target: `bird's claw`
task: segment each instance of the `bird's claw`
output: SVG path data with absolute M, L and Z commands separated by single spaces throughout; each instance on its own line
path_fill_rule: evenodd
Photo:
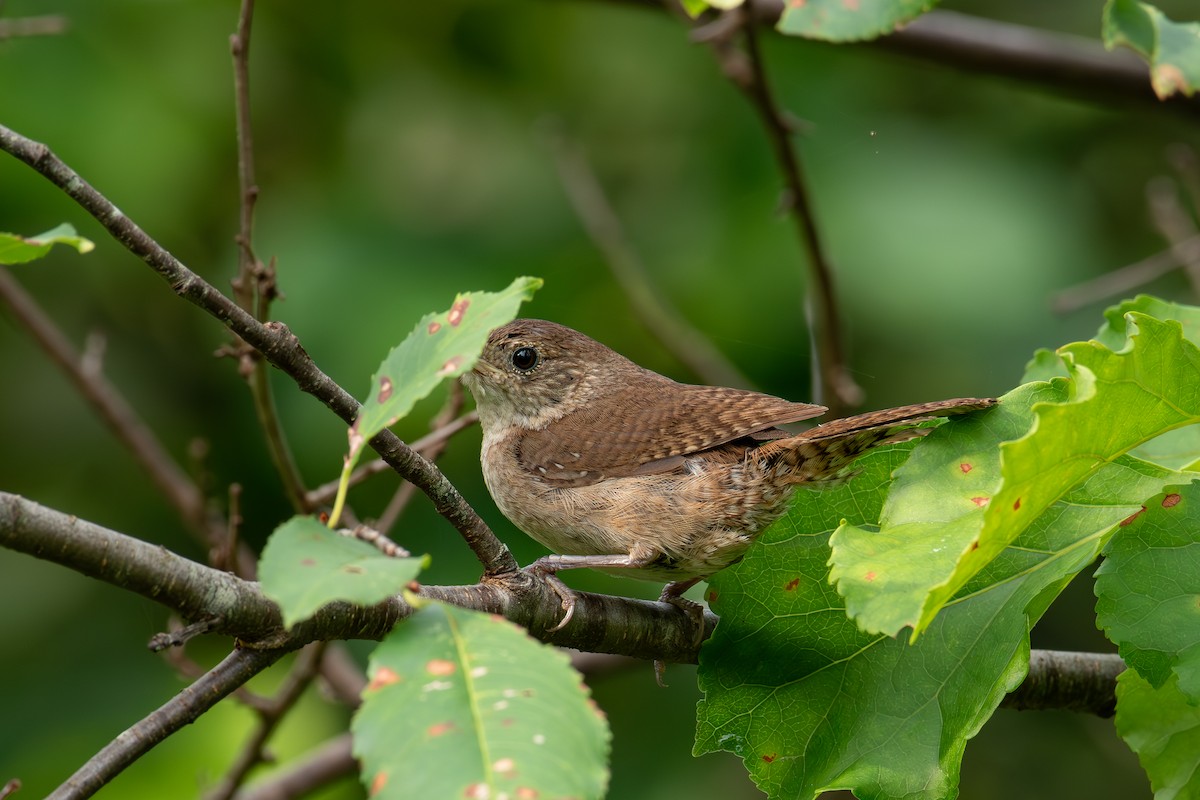
M 561 630 L 569 623 L 573 616 L 576 604 L 576 598 L 573 591 L 562 582 L 553 571 L 548 571 L 536 563 L 528 567 L 529 571 L 541 577 L 560 599 L 564 613 L 562 617 L 554 627 L 547 629 L 552 633 Z

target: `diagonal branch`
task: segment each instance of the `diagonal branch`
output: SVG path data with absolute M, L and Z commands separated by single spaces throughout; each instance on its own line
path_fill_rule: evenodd
M 126 447 L 188 527 L 197 532 L 212 547 L 223 533 L 221 524 L 207 518 L 203 494 L 167 451 L 159 440 L 102 372 L 80 355 L 61 329 L 15 279 L 9 270 L 0 267 L 0 298 L 29 332 L 40 347 L 61 370 L 84 398 L 96 411 L 120 442 Z
M 141 756 L 184 726 L 193 722 L 218 702 L 283 656 L 288 648 L 268 650 L 235 650 L 214 668 L 155 711 L 119 735 L 95 755 L 64 783 L 47 797 L 51 800 L 73 800 L 90 797 Z
M 751 11 L 741 11 L 748 65 L 741 62 L 741 54 L 723 37 L 712 39 L 710 43 L 727 76 L 750 101 L 758 114 L 769 139 L 784 182 L 786 208 L 790 211 L 810 266 L 810 281 L 815 299 L 811 307 L 811 336 L 814 343 L 819 379 L 814 387 L 817 401 L 829 407 L 831 417 L 843 416 L 847 410 L 862 404 L 862 389 L 854 382 L 845 359 L 840 314 L 834 286 L 833 270 L 824 247 L 809 194 L 801 161 L 792 140 L 794 127 L 779 109 L 767 79 L 754 19 Z
M 677 311 L 656 292 L 646 275 L 645 267 L 627 239 L 622 225 L 589 163 L 581 151 L 560 132 L 551 130 L 548 135 L 561 183 L 576 214 L 593 243 L 600 252 L 645 327 L 692 371 L 708 384 L 752 388 L 752 382 Z
M 249 59 L 254 0 L 242 0 L 237 30 L 230 38 L 234 77 L 240 210 L 237 240 L 239 247 L 239 271 L 232 283 L 239 305 L 262 322 L 266 320 L 277 289 L 274 261 L 265 266 L 255 255 L 253 244 L 254 213 L 259 194 L 255 173 L 255 153 L 251 112 Z M 251 352 L 242 354 L 242 371 L 250 388 L 256 414 L 265 437 L 270 456 L 293 508 L 298 513 L 306 513 L 312 509 L 307 503 L 304 483 L 279 418 L 266 363 Z
M 0 149 L 13 155 L 56 185 L 101 223 L 114 238 L 164 278 L 176 294 L 212 315 L 294 380 L 301 390 L 314 396 L 350 425 L 361 407 L 357 401 L 318 368 L 284 324 L 276 322 L 261 323 L 180 262 L 46 147 L 0 124 Z M 391 431 L 385 430 L 368 442 L 385 461 L 429 496 L 439 514 L 451 522 L 479 559 L 488 575 L 507 575 L 519 569 L 511 553 L 445 477 L 435 467 L 400 441 Z

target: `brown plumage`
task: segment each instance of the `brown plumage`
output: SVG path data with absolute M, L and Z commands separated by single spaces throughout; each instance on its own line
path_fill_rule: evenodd
M 493 331 L 476 368 L 463 379 L 476 397 L 484 438 L 481 457 L 485 481 L 500 510 L 517 526 L 557 554 L 540 560 L 537 567 L 548 574 L 564 568 L 592 567 L 670 583 L 663 598 L 674 603 L 682 590 L 739 559 L 759 531 L 783 514 L 795 485 L 838 478 L 858 455 L 879 444 L 919 435 L 910 426 L 920 419 L 987 408 L 994 399 L 957 399 L 879 411 L 834 421 L 795 435 L 776 426 L 820 416 L 826 408 L 742 390 L 681 384 L 639 366 L 592 339 L 554 322 L 518 319 Z

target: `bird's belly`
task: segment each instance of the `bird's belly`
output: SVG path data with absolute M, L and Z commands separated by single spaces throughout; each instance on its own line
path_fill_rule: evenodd
M 698 576 L 705 577 L 740 559 L 760 527 L 761 513 L 747 515 L 745 495 L 729 485 L 727 466 L 724 471 L 694 470 L 655 475 L 609 478 L 590 485 L 563 487 L 520 470 L 516 463 L 497 468 L 485 451 L 484 478 L 499 509 L 516 526 L 555 553 L 567 555 L 608 555 L 650 550 L 660 555 L 646 568 L 604 570 L 621 575 L 659 581 L 676 581 Z M 766 516 L 777 516 L 773 509 Z

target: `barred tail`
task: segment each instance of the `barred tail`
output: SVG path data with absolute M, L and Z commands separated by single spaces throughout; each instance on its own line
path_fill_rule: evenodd
M 915 428 L 911 426 L 938 416 L 949 416 L 988 408 L 996 404 L 996 399 L 963 398 L 907 406 L 877 411 L 831 421 L 789 438 L 776 440 L 765 444 L 753 451 L 754 458 L 768 472 L 782 473 L 788 483 L 798 483 L 836 480 L 845 476 L 845 470 L 856 458 L 874 447 L 905 441 L 925 435 L 931 428 Z

